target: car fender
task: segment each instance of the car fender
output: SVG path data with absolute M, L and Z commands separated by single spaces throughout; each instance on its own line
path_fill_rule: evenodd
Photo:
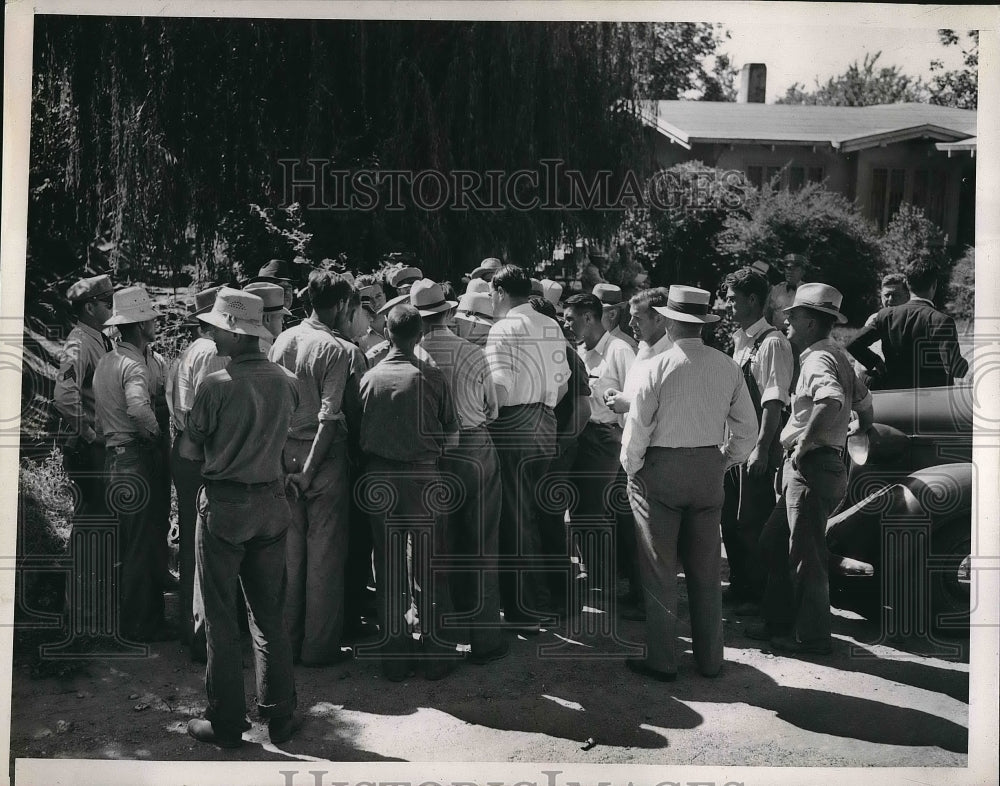
M 883 514 L 883 525 L 902 519 L 930 521 L 932 533 L 943 524 L 962 516 L 969 520 L 971 529 L 972 491 L 972 463 L 953 463 L 933 466 L 916 471 L 899 481 L 891 496 L 891 503 Z

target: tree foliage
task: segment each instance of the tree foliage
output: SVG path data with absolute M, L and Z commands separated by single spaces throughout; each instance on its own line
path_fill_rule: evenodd
M 863 218 L 854 204 L 839 194 L 827 190 L 820 184 L 812 183 L 797 191 L 773 190 L 767 185 L 760 191 L 751 191 L 746 209 L 727 218 L 715 244 L 726 270 L 750 264 L 756 260 L 777 261 L 789 253 L 803 254 L 809 259 L 812 270 L 809 280 L 828 283 L 845 294 L 843 311 L 853 322 L 863 321 L 875 307 L 878 277 L 881 268 L 881 248 L 874 227 Z
M 965 109 L 978 109 L 978 64 L 979 30 L 967 31 L 968 48 L 962 48 L 964 68 L 945 71 L 941 60 L 933 60 L 930 67 L 934 74 L 929 85 L 931 103 Z M 961 43 L 960 36 L 950 29 L 938 30 L 941 43 L 945 46 L 955 46 Z
M 636 33 L 633 47 L 637 94 L 640 98 L 654 100 L 674 100 L 693 97 L 714 101 L 734 101 L 736 97 L 734 81 L 736 71 L 727 55 L 717 53 L 718 49 L 730 36 L 718 23 L 653 23 L 645 25 L 628 25 Z M 706 69 L 706 59 L 714 55 L 716 59 L 711 69 Z
M 862 106 L 906 102 L 925 102 L 929 95 L 927 87 L 920 78 L 904 75 L 898 66 L 876 68 L 881 52 L 872 55 L 866 54 L 862 63 L 855 60 L 843 74 L 829 78 L 823 85 L 816 79 L 814 90 L 807 90 L 804 84 L 796 82 L 786 90 L 785 95 L 776 101 L 780 104 L 795 104 L 837 106 Z
M 973 319 L 975 312 L 975 247 L 968 247 L 952 268 L 948 286 L 948 298 L 946 302 L 945 310 L 954 317 L 961 319 Z

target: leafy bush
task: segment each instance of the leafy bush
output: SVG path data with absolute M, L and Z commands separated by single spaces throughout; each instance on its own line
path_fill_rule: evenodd
M 952 269 L 948 287 L 950 297 L 947 301 L 945 310 L 957 319 L 970 319 L 974 318 L 975 298 L 975 247 L 968 247 L 963 255 L 956 263 Z
M 946 255 L 944 251 L 944 238 L 940 228 L 926 217 L 921 209 L 904 202 L 893 217 L 879 241 L 883 259 L 882 273 L 905 273 L 911 266 L 929 264 L 942 269 L 946 268 Z
M 809 280 L 828 283 L 844 294 L 843 311 L 853 323 L 863 321 L 877 306 L 878 274 L 882 268 L 882 251 L 874 227 L 863 218 L 856 206 L 844 197 L 813 182 L 797 191 L 774 190 L 767 184 L 760 192 L 750 191 L 745 212 L 735 213 L 728 217 L 715 242 L 725 272 L 760 260 L 777 262 L 789 253 L 801 253 L 809 259 L 812 269 Z

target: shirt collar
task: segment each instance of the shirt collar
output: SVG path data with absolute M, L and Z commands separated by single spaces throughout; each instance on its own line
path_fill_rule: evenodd
M 524 303 L 510 308 L 505 316 L 518 315 L 522 314 L 527 315 L 536 313 L 530 303 Z
M 814 351 L 818 351 L 826 349 L 833 349 L 836 345 L 836 343 L 832 337 L 826 337 L 815 342 L 803 351 L 800 356 L 800 363 L 810 354 Z
M 77 321 L 77 326 L 85 333 L 103 342 L 107 337 L 99 330 L 88 325 L 81 321 Z
M 594 346 L 591 350 L 588 351 L 597 353 L 603 357 L 606 353 L 609 344 L 612 338 L 612 335 L 610 331 L 605 331 L 601 338 Z
M 311 316 L 303 320 L 302 324 L 305 324 L 314 329 L 333 335 L 338 335 L 337 332 L 329 327 L 317 318 Z
M 444 338 L 446 339 L 455 338 L 459 337 L 445 325 L 440 325 L 434 327 L 424 334 L 424 336 L 422 340 Z
M 130 355 L 138 359 L 145 361 L 146 357 L 139 351 L 137 347 L 126 341 L 123 340 L 118 342 L 118 348 Z
M 236 358 L 229 358 L 229 365 L 258 362 L 263 360 L 267 360 L 266 356 L 262 353 L 258 352 L 258 353 L 247 354 L 241 355 Z
M 934 303 L 929 299 L 913 295 L 911 295 L 909 302 L 921 302 L 925 303 L 934 307 Z
M 755 338 L 759 333 L 771 327 L 769 322 L 762 316 L 759 320 L 754 323 L 746 330 L 741 329 L 746 336 L 751 339 Z
M 688 346 L 701 345 L 704 343 L 702 337 L 692 337 L 688 338 L 684 338 L 674 341 L 674 346 Z

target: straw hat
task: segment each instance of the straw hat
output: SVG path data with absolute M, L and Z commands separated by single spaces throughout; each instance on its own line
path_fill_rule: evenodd
M 490 290 L 490 283 L 486 279 L 480 278 L 474 278 L 467 284 L 466 293 L 476 293 L 489 294 Z
M 714 323 L 720 319 L 719 315 L 711 313 L 711 296 L 708 291 L 694 287 L 679 285 L 671 285 L 668 292 L 668 304 L 664 307 L 655 306 L 653 310 L 666 317 L 677 321 L 693 323 Z
M 624 299 L 622 289 L 616 285 L 602 282 L 594 285 L 592 294 L 599 299 L 605 309 L 616 308 L 624 303 Z
M 490 327 L 494 324 L 492 299 L 487 294 L 475 292 L 466 292 L 459 301 L 456 318 Z
M 486 258 L 467 276 L 473 280 L 480 279 L 489 281 L 493 276 L 503 265 L 502 261 L 496 258 Z
M 105 326 L 123 325 L 143 322 L 157 318 L 160 314 L 143 286 L 134 286 L 125 288 L 114 293 L 113 298 L 113 316 L 104 323 Z
M 379 314 L 387 314 L 391 308 L 402 303 L 410 303 L 410 297 L 408 291 L 407 293 L 401 294 L 387 301 L 376 313 Z
M 284 290 L 280 285 L 264 282 L 257 282 L 246 285 L 243 289 L 244 292 L 248 292 L 260 298 L 263 302 L 264 306 L 263 310 L 265 314 L 277 312 L 281 312 L 285 316 L 292 316 L 291 312 L 284 306 Z
M 201 321 L 218 328 L 239 335 L 247 335 L 270 339 L 274 337 L 263 324 L 264 301 L 257 295 L 223 286 L 218 293 L 212 310 L 197 317 Z
M 563 285 L 550 279 L 543 279 L 541 283 L 543 291 L 543 297 L 550 302 L 556 307 L 557 312 L 562 310 L 560 303 L 563 290 Z
M 409 304 L 417 309 L 421 316 L 430 316 L 450 310 L 458 305 L 458 301 L 446 300 L 441 285 L 431 280 L 424 278 L 413 283 L 409 292 Z
M 781 309 L 786 313 L 795 308 L 806 308 L 835 316 L 839 324 L 847 323 L 847 318 L 841 313 L 842 295 L 839 291 L 830 285 L 819 283 L 802 283 L 796 290 L 793 302 L 789 307 Z

